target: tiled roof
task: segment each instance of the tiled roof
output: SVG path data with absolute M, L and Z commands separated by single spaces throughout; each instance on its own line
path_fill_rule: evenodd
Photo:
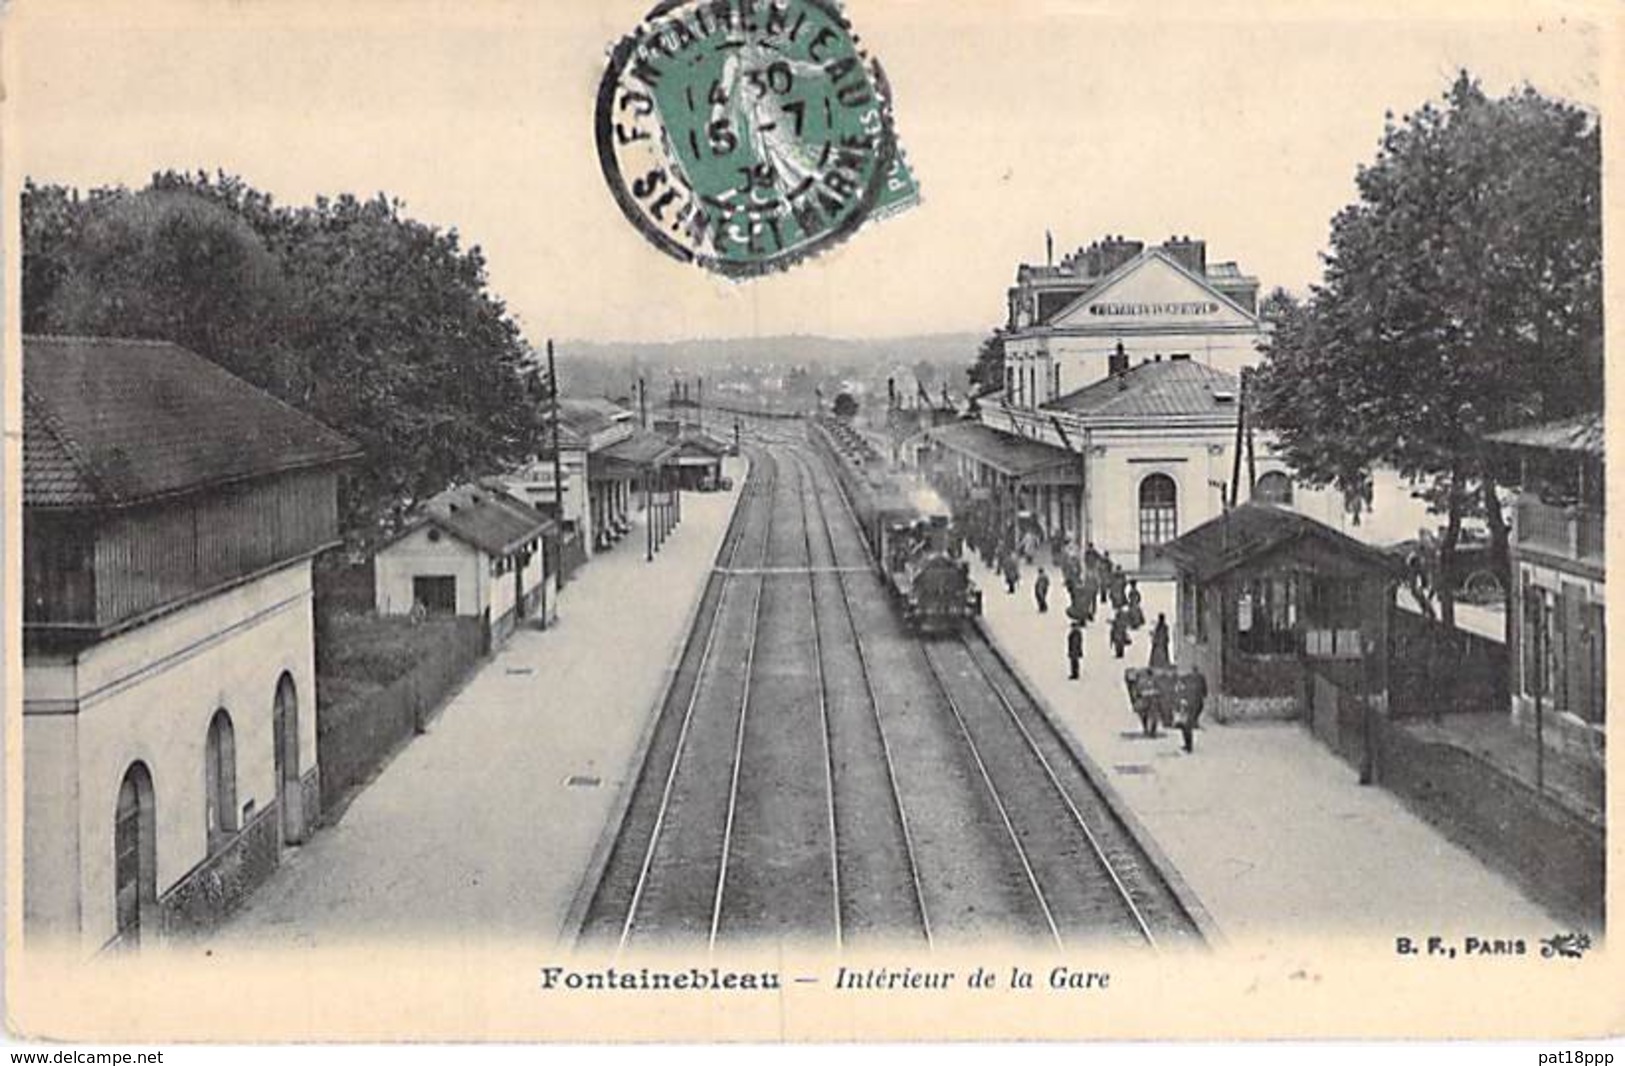
M 691 447 L 717 456 L 726 455 L 731 449 L 731 443 L 706 430 L 696 426 L 684 426 L 671 438 L 673 443 L 679 447 Z
M 976 422 L 965 421 L 941 425 L 928 431 L 929 437 L 948 448 L 968 455 L 1010 477 L 1022 478 L 1050 468 L 1075 463 L 1078 459 L 1073 453 L 1053 446 L 996 430 Z
M 561 430 L 573 431 L 581 440 L 588 440 L 594 435 L 612 427 L 618 422 L 613 413 L 622 412 L 619 407 L 607 401 L 567 398 L 561 397 L 558 402 Z
M 588 397 L 578 398 L 560 397 L 561 406 L 570 406 L 582 410 L 589 410 L 611 421 L 623 421 L 632 417 L 633 412 L 625 406 L 613 400 L 602 397 Z
M 1563 420 L 1508 430 L 1489 435 L 1486 439 L 1492 442 L 1545 450 L 1582 453 L 1598 457 L 1603 457 L 1605 436 L 1602 412 L 1598 411 Z
M 359 449 L 341 435 L 196 354 L 169 342 L 100 338 L 26 336 L 23 344 L 25 505 L 36 507 L 118 506 L 289 470 L 334 463 L 360 455 Z
M 497 488 L 483 485 L 458 485 L 431 498 L 424 504 L 424 518 L 449 534 L 491 555 L 506 555 L 550 529 L 553 521 L 540 512 Z
M 664 437 L 647 430 L 636 429 L 630 437 L 606 446 L 597 454 L 607 459 L 630 464 L 645 465 L 657 463 L 675 451 L 675 446 Z
M 1046 409 L 1071 411 L 1087 417 L 1115 418 L 1124 417 L 1220 415 L 1235 412 L 1239 383 L 1236 376 L 1191 360 L 1166 360 L 1139 364 L 1118 375 L 1106 377 L 1067 394 L 1045 405 Z
M 1248 502 L 1204 523 L 1161 547 L 1161 552 L 1198 580 L 1204 582 L 1301 537 L 1318 537 L 1375 569 L 1394 570 L 1398 564 L 1390 555 L 1286 507 Z
M 95 505 L 98 501 L 96 491 L 77 465 L 59 427 L 46 409 L 25 390 L 23 463 L 26 501 L 29 506 L 70 507 Z

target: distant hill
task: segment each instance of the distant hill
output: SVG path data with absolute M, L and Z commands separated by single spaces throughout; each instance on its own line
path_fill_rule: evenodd
M 972 364 L 985 333 L 960 332 L 873 339 L 854 339 L 799 335 L 786 335 L 757 338 L 693 339 L 663 342 L 633 342 L 563 341 L 556 347 L 563 381 L 569 381 L 568 366 L 576 361 L 651 369 L 680 369 L 701 374 L 710 368 L 744 364 L 790 366 L 817 364 L 866 368 L 886 363 L 914 363 L 919 361 L 968 366 Z

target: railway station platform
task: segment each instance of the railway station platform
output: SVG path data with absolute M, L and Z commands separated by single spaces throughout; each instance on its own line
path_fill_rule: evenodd
M 652 562 L 646 562 L 641 514 L 633 533 L 577 571 L 561 594 L 557 623 L 546 631 L 522 630 L 475 672 L 428 726 L 357 796 L 340 821 L 284 855 L 283 864 L 243 909 L 196 949 L 224 959 L 259 950 L 291 950 L 410 941 L 479 944 L 552 950 L 625 778 L 635 773 L 638 746 L 670 669 L 674 666 L 744 481 L 746 461 L 729 457 L 722 470 L 735 486 L 727 492 L 684 494 L 681 521 Z
M 1151 626 L 1160 611 L 1176 626 L 1173 582 L 1141 580 L 1147 622 L 1121 660 L 1114 659 L 1102 620 L 1087 628 L 1082 678 L 1067 680 L 1065 594 L 1055 574 L 1048 614 L 1038 615 L 1031 590 L 1037 567 L 1026 566 L 1014 596 L 987 569 L 973 561 L 972 573 L 983 589 L 986 632 L 1098 771 L 1097 775 L 1197 897 L 1226 943 L 1276 951 L 1334 935 L 1368 941 L 1375 950 L 1412 931 L 1425 935 L 1525 938 L 1530 945 L 1567 927 L 1466 851 L 1450 842 L 1379 787 L 1359 785 L 1356 772 L 1294 721 L 1221 725 L 1205 715 L 1191 754 L 1183 753 L 1178 731 L 1145 738 L 1129 703 L 1122 670 L 1147 664 Z

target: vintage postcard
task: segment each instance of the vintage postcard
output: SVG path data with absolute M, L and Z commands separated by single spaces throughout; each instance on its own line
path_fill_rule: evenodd
M 1625 1028 L 1609 903 L 1619 866 L 1608 785 L 1608 343 L 1619 320 L 1617 162 L 1622 10 L 1606 3 L 1215 4 L 1056 0 L 542 0 L 18 1 L 3 8 L 6 1010 L 13 1039 L 85 1042 L 748 1041 L 1605 1038 Z

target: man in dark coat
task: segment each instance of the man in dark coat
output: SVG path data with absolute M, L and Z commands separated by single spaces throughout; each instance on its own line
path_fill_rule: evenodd
M 1124 649 L 1132 642 L 1129 633 L 1126 612 L 1119 609 L 1113 616 L 1110 627 L 1110 641 L 1114 649 L 1115 658 L 1120 659 L 1124 658 Z
M 1007 551 L 1003 558 L 1002 571 L 1008 594 L 1013 594 L 1019 581 L 1020 572 L 1018 563 L 1014 551 Z
M 1037 609 L 1040 614 L 1047 613 L 1047 598 L 1050 585 L 1050 579 L 1044 569 L 1040 568 L 1036 577 L 1034 587 L 1034 593 Z
M 1097 605 L 1099 599 L 1100 585 L 1097 575 L 1092 570 L 1084 576 L 1081 586 L 1081 598 L 1087 621 L 1092 622 L 1095 617 Z
M 1151 638 L 1151 648 L 1148 666 L 1154 669 L 1171 667 L 1170 648 L 1170 631 L 1164 615 L 1159 613 Z
M 1070 666 L 1069 679 L 1076 681 L 1079 677 L 1079 666 L 1084 653 L 1084 645 L 1083 630 L 1080 623 L 1074 621 L 1068 630 L 1067 647 L 1067 653 Z
M 1124 573 L 1120 568 L 1115 568 L 1111 571 L 1108 581 L 1108 596 L 1110 604 L 1116 612 L 1121 612 L 1127 607 L 1126 582 Z
M 1177 698 L 1180 713 L 1178 725 L 1183 737 L 1183 750 L 1188 753 L 1193 752 L 1193 734 L 1199 723 L 1199 719 L 1204 708 L 1207 685 L 1204 674 L 1194 669 L 1189 673 L 1178 677 Z

